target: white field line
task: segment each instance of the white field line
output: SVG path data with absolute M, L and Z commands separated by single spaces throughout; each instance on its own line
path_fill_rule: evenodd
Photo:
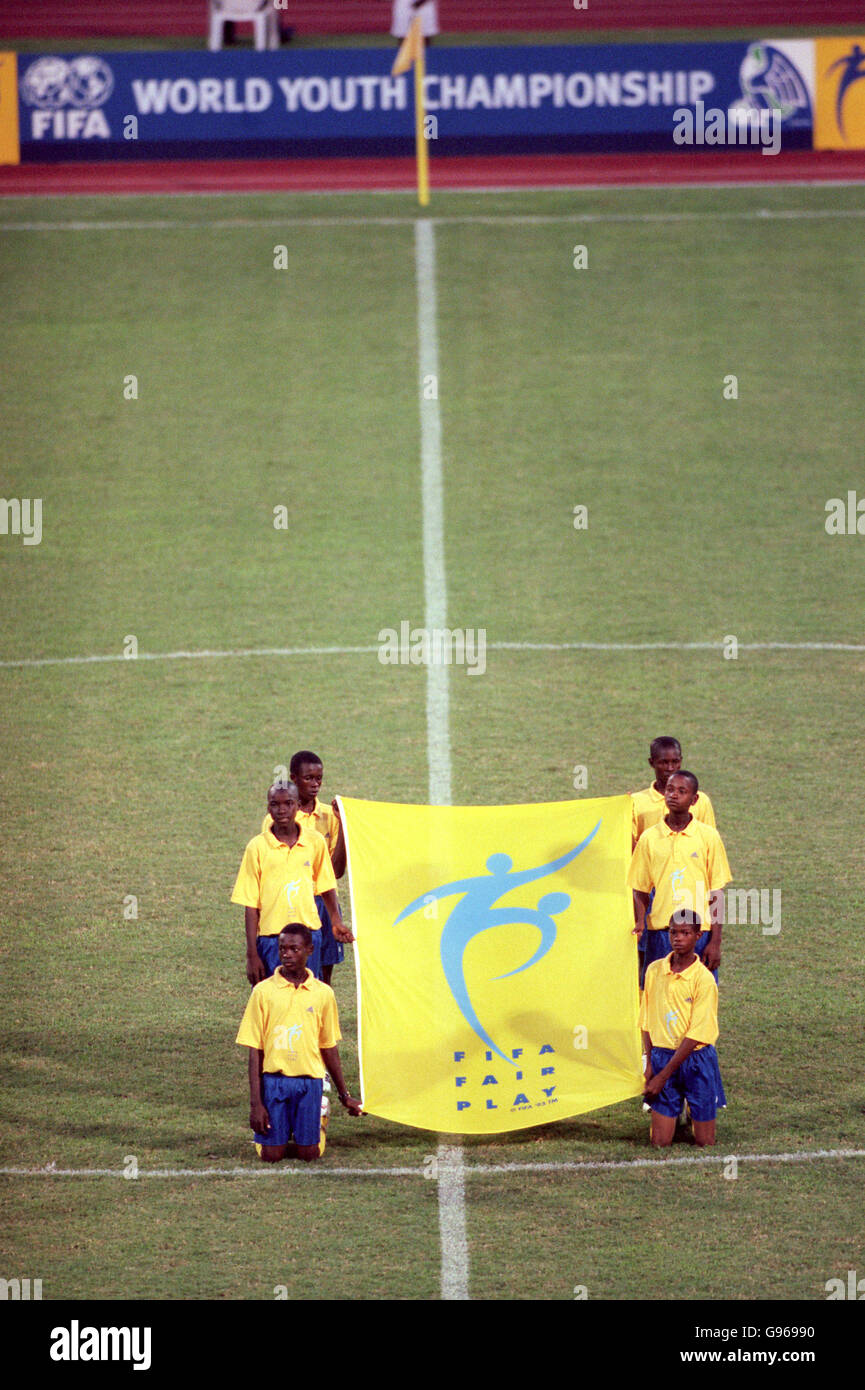
M 422 526 L 425 622 L 428 631 L 446 627 L 447 597 L 444 545 L 444 498 L 440 415 L 438 399 L 439 364 L 437 322 L 435 232 L 428 220 L 415 221 L 414 238 L 418 344 L 418 385 L 421 437 Z M 441 1299 L 448 1301 L 468 1301 L 468 1248 L 466 1228 L 464 1170 L 461 1145 L 441 1141 L 436 1156 L 441 1259 Z M 430 662 L 427 668 L 426 701 L 429 804 L 449 805 L 451 801 L 451 757 L 448 667 Z M 433 378 L 435 391 L 425 389 Z
M 418 357 L 418 390 L 420 414 L 424 595 L 425 623 L 427 631 L 447 628 L 447 594 L 444 549 L 444 517 L 441 420 L 437 396 L 439 374 L 434 233 L 428 222 L 418 220 L 415 229 L 415 267 L 417 291 Z M 431 805 L 449 805 L 451 800 L 451 761 L 448 668 L 431 662 L 428 667 L 426 703 L 429 801 Z M 436 391 L 424 390 L 431 378 L 436 382 Z
M 425 219 L 424 225 L 434 227 L 465 225 L 492 226 L 530 226 L 580 224 L 667 224 L 699 222 L 836 219 L 865 217 L 865 209 L 759 209 L 740 210 L 613 213 L 521 214 L 456 214 Z M 417 220 L 412 217 L 388 216 L 246 217 L 203 219 L 119 219 L 0 222 L 0 233 L 98 232 L 102 231 L 225 230 L 268 228 L 413 227 Z
M 865 181 L 863 177 L 815 178 L 770 178 L 758 180 L 720 179 L 696 183 L 685 176 L 679 178 L 662 178 L 637 184 L 627 180 L 621 182 L 542 184 L 533 187 L 511 183 L 471 186 L 437 185 L 438 192 L 464 197 L 492 194 L 603 192 L 615 191 L 684 189 L 690 191 L 739 189 L 746 190 L 815 187 L 859 187 Z M 341 200 L 359 196 L 378 198 L 410 193 L 402 182 L 389 187 L 328 189 L 281 189 L 266 188 L 191 190 L 164 189 L 161 193 L 145 192 L 115 193 L 111 191 L 70 194 L 36 190 L 0 195 L 10 203 L 21 200 L 28 202 L 61 198 L 108 198 L 119 203 L 157 197 L 178 203 L 196 198 L 217 201 L 234 197 L 285 196 L 309 200 L 324 196 Z M 407 218 L 406 223 L 413 222 L 415 218 Z
M 136 658 L 126 657 L 121 653 L 32 658 L 19 658 L 0 660 L 0 669 L 33 668 L 143 661 L 252 658 L 271 657 L 290 658 L 377 654 L 381 648 L 377 645 L 347 645 L 343 646 L 279 648 L 181 650 L 158 653 L 139 652 Z M 722 641 L 668 642 L 551 642 L 487 641 L 486 650 L 561 652 L 723 651 L 725 645 Z M 864 653 L 865 644 L 824 641 L 802 642 L 769 641 L 752 643 L 738 642 L 739 652 L 780 651 L 815 651 Z M 443 623 L 431 625 L 445 627 Z
M 126 1180 L 190 1178 L 296 1178 L 317 1176 L 323 1178 L 410 1178 L 429 1179 L 429 1166 L 425 1161 L 422 1166 L 378 1167 L 328 1167 L 326 1163 L 285 1166 L 270 1165 L 199 1168 L 153 1169 L 138 1168 L 135 1179 L 123 1168 L 60 1168 L 52 1164 L 38 1168 L 0 1166 L 0 1177 L 25 1178 L 114 1178 Z M 774 1153 L 704 1153 L 666 1158 L 646 1158 L 613 1161 L 597 1160 L 523 1163 L 475 1164 L 460 1162 L 462 1180 L 488 1175 L 568 1173 L 656 1169 L 724 1164 L 734 1160 L 738 1163 L 781 1164 L 858 1159 L 865 1158 L 865 1149 L 820 1150 Z

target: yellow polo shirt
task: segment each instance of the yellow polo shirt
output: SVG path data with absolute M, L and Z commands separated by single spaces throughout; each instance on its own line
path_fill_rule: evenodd
M 296 814 L 296 821 L 298 825 L 306 824 L 322 835 L 326 842 L 332 858 L 337 843 L 339 834 L 339 821 L 331 806 L 322 802 L 316 797 L 312 812 L 305 812 L 299 809 Z M 262 832 L 272 827 L 273 819 L 268 811 L 262 823 Z
M 254 987 L 249 998 L 236 1039 L 237 1044 L 263 1051 L 263 1072 L 323 1078 L 326 1071 L 320 1049 L 334 1047 L 341 1039 L 336 1001 L 333 989 L 314 978 L 308 969 L 305 981 L 296 986 L 285 978 L 279 968 L 274 974 Z
M 648 788 L 632 793 L 632 836 L 634 847 L 643 832 L 664 818 L 667 812 L 663 793 L 657 791 L 653 783 Z M 716 829 L 716 821 L 712 804 L 707 794 L 702 790 L 697 793 L 697 799 L 690 809 L 694 818 Z
M 648 1033 L 653 1046 L 676 1049 L 685 1037 L 695 1039 L 701 1047 L 714 1044 L 718 1037 L 718 990 L 713 976 L 698 957 L 685 971 L 676 973 L 671 970 L 672 954 L 650 964 L 646 971 L 645 982 L 640 1004 L 640 1030 Z
M 723 888 L 732 878 L 724 846 L 718 831 L 692 817 L 683 831 L 672 831 L 663 819 L 642 833 L 633 854 L 627 881 L 630 888 L 649 893 L 654 887 L 655 895 L 647 925 L 651 929 L 667 929 L 672 912 L 678 909 L 691 909 L 699 914 L 705 930 L 710 930 L 708 897 L 710 893 Z
M 324 838 L 309 826 L 299 825 L 299 837 L 291 848 L 280 842 L 269 828 L 248 843 L 231 897 L 232 903 L 260 909 L 259 936 L 275 935 L 290 922 L 300 922 L 315 931 L 322 928 L 314 897 L 337 887 L 330 857 Z

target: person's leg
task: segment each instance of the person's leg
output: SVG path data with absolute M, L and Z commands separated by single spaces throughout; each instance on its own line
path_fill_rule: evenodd
M 708 1046 L 695 1051 L 687 1058 L 681 1068 L 684 1091 L 692 1116 L 694 1140 L 698 1147 L 714 1146 L 717 1107 L 726 1104 L 715 1048 Z
M 323 1084 L 321 1079 L 306 1077 L 296 1079 L 296 1094 L 292 1107 L 292 1125 L 298 1158 L 307 1162 L 316 1160 L 323 1154 L 324 1147 L 321 1123 Z
M 260 1159 L 264 1162 L 279 1162 L 287 1156 L 290 1146 L 291 1132 L 286 1094 L 286 1079 L 278 1074 L 264 1073 L 262 1077 L 262 1097 L 270 1123 L 270 1129 L 265 1133 L 254 1132 L 253 1136 L 256 1150 Z
M 320 929 L 312 931 L 312 951 L 307 961 L 307 967 L 316 979 L 321 980 L 322 976 L 321 951 L 322 947 L 321 942 L 321 938 L 322 934 Z
M 259 1157 L 263 1162 L 272 1163 L 278 1162 L 284 1159 L 288 1152 L 290 1146 L 286 1144 L 280 1145 L 261 1144 L 257 1142 L 255 1146 Z
M 258 936 L 256 944 L 257 953 L 265 968 L 269 977 L 274 974 L 279 963 L 278 944 L 278 935 Z
M 654 1147 L 666 1147 L 672 1144 L 676 1129 L 676 1117 L 671 1117 L 654 1110 L 653 1109 L 651 1125 L 651 1142 Z
M 702 1147 L 707 1146 L 711 1146 L 715 1144 L 715 1129 L 716 1121 L 714 1119 L 707 1121 L 693 1121 L 693 1132 L 696 1145 Z
M 695 947 L 695 952 L 704 964 L 703 958 L 705 951 L 711 940 L 711 931 L 704 931 L 698 938 Z M 711 972 L 717 984 L 718 982 L 718 969 Z
M 321 896 L 316 896 L 316 904 L 321 925 L 321 973 L 320 977 L 325 984 L 331 984 L 334 965 L 341 962 L 344 958 L 343 945 L 334 938 L 329 914 Z
M 651 1123 L 651 1144 L 656 1147 L 666 1147 L 672 1144 L 675 1135 L 677 1120 L 681 1107 L 683 1098 L 680 1073 L 676 1071 L 668 1078 L 659 1094 L 650 1101 L 652 1114 Z M 668 1063 L 673 1055 L 674 1049 L 653 1047 L 650 1054 L 651 1067 L 653 1075 L 657 1076 Z
M 645 969 L 656 960 L 662 959 L 669 954 L 672 949 L 667 929 L 660 928 L 656 929 L 646 929 L 643 935 L 645 943 Z
M 297 1157 L 306 1162 L 318 1160 L 321 1155 L 319 1144 L 312 1146 L 306 1146 L 296 1145 L 296 1151 Z

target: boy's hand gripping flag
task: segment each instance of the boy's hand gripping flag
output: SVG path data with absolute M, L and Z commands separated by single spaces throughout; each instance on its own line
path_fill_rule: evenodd
M 347 845 L 358 978 L 359 1049 L 364 1110 L 409 1125 L 451 1133 L 495 1133 L 562 1119 L 642 1094 L 632 896 L 625 883 L 631 848 L 631 802 L 627 796 L 518 807 L 428 807 L 341 800 Z

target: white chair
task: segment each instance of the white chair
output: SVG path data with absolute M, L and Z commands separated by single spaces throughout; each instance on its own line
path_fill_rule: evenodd
M 252 23 L 254 30 L 255 50 L 278 49 L 280 41 L 278 18 L 272 0 L 210 0 L 208 48 L 212 51 L 222 49 L 224 39 L 224 27 L 227 22 Z

